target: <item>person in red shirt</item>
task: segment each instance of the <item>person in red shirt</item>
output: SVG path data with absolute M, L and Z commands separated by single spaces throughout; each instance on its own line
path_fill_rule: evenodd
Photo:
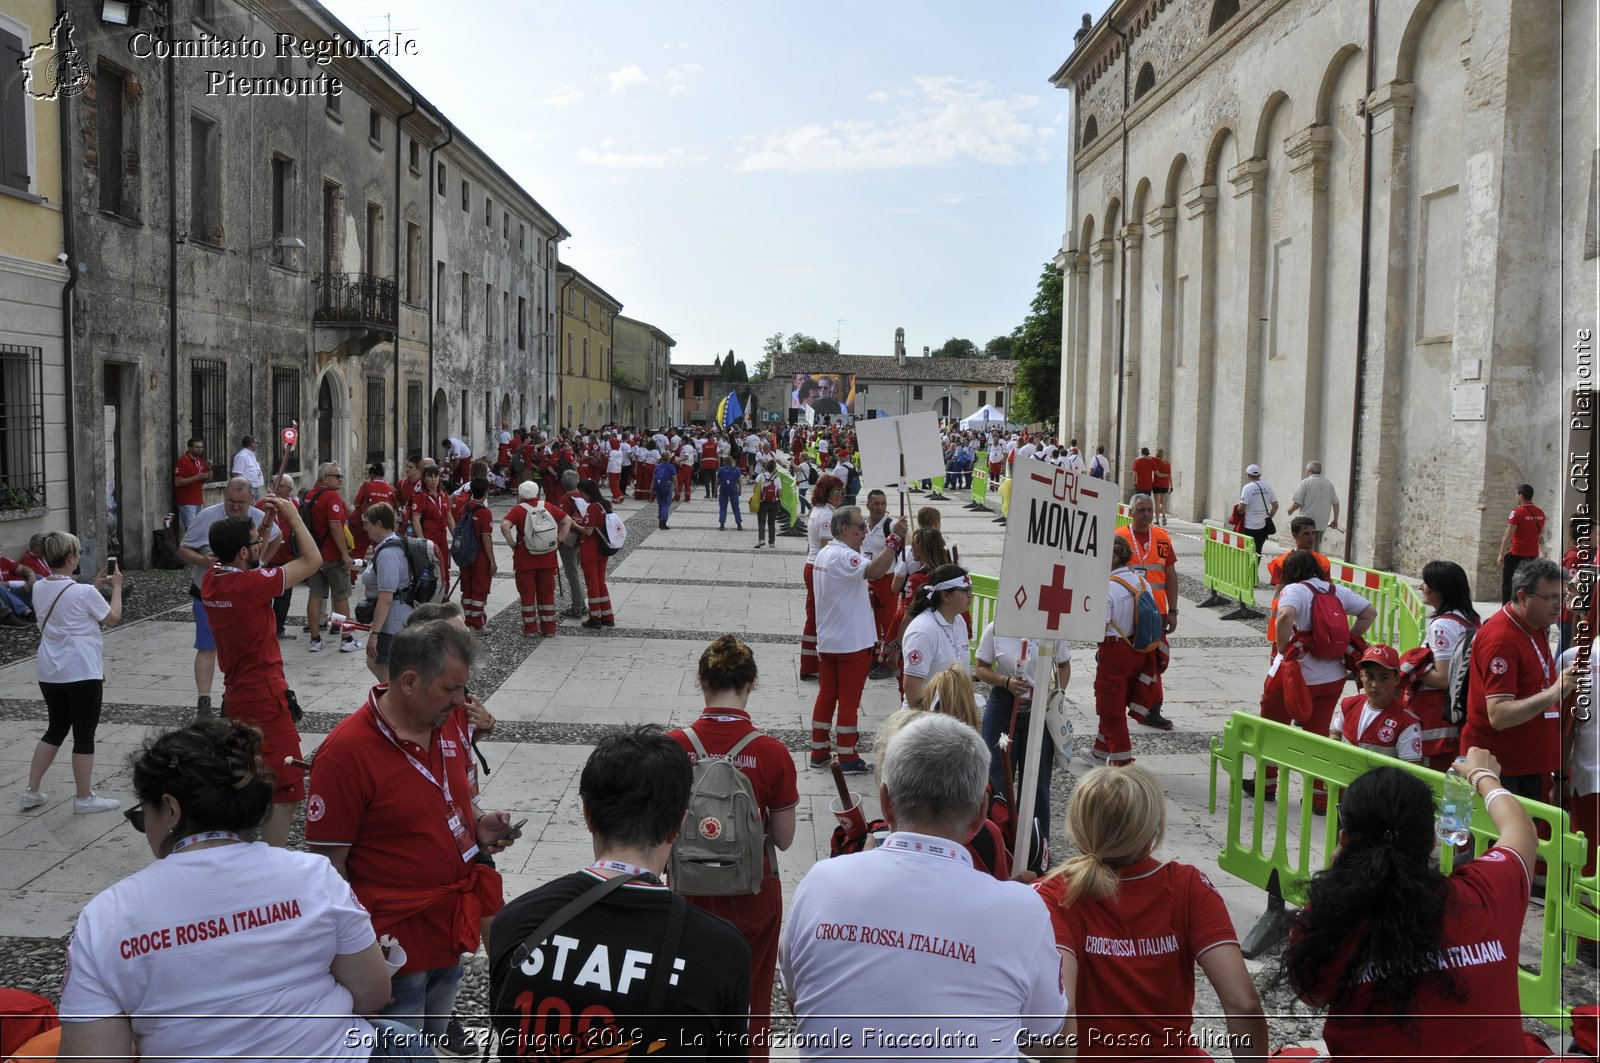
M 676 465 L 676 482 L 673 500 L 687 502 L 692 501 L 692 489 L 698 454 L 696 444 L 686 436 L 681 442 L 673 459 Z
M 475 476 L 469 483 L 470 497 L 465 503 L 458 520 L 473 524 L 472 535 L 479 540 L 479 554 L 472 564 L 461 567 L 459 576 L 463 614 L 466 627 L 480 630 L 486 625 L 486 604 L 497 569 L 493 531 L 494 523 L 491 511 L 486 502 L 489 485 L 487 478 Z
M 350 510 L 359 518 L 370 505 L 381 502 L 395 506 L 397 497 L 396 489 L 384 479 L 384 466 L 380 461 L 369 466 L 369 479 L 360 484 Z M 366 558 L 373 544 L 368 539 L 363 520 L 357 519 L 350 522 L 355 544 L 351 554 L 355 558 Z
M 211 464 L 204 458 L 205 443 L 202 437 L 192 437 L 188 442 L 186 452 L 180 456 L 175 464 L 173 482 L 173 501 L 177 508 L 181 529 L 187 529 L 204 504 L 204 485 L 211 478 Z
M 578 535 L 578 551 L 587 598 L 587 619 L 582 623 L 586 629 L 615 626 L 615 618 L 606 581 L 606 571 L 610 556 L 601 552 L 600 543 L 603 537 L 609 542 L 606 522 L 613 509 L 603 497 L 597 482 L 583 479 L 567 497 L 565 509 L 573 518 L 573 529 Z
M 1316 523 L 1311 517 L 1294 517 L 1289 526 L 1295 549 L 1308 551 L 1316 561 L 1319 578 L 1327 580 L 1330 573 L 1328 557 L 1312 549 L 1316 536 Z M 1269 645 L 1269 658 L 1277 653 L 1276 623 L 1279 597 L 1276 591 L 1269 610 L 1266 638 Z M 1268 584 L 1278 588 L 1283 584 L 1282 569 L 1285 561 L 1291 552 L 1273 556 L 1267 563 Z
M 1156 460 L 1151 456 L 1148 448 L 1141 448 L 1139 457 L 1134 460 L 1132 464 L 1135 480 L 1135 493 L 1151 494 L 1154 486 L 1154 477 L 1157 466 Z
M 1157 778 L 1140 765 L 1094 768 L 1078 780 L 1066 816 L 1065 828 L 1078 851 L 1034 887 L 1046 903 L 1062 960 L 1062 975 L 1070 1007 L 1063 1035 L 1076 1035 L 1082 1058 L 1210 1058 L 1192 1034 L 1196 963 L 1206 975 L 1223 1006 L 1234 1059 L 1266 1057 L 1268 1032 L 1264 1013 L 1225 904 L 1210 880 L 1198 868 L 1152 856 L 1165 834 L 1165 798 Z
M 1454 1063 L 1465 1060 L 1525 1058 L 1517 963 L 1537 839 L 1529 815 L 1499 782 L 1499 765 L 1489 751 L 1473 746 L 1453 770 L 1466 776 L 1482 797 L 1499 842 L 1492 848 L 1443 877 L 1435 857 L 1434 802 L 1430 786 L 1402 767 L 1376 767 L 1354 780 L 1341 798 L 1338 849 L 1327 869 L 1311 878 L 1308 903 L 1295 917 L 1281 967 L 1287 982 L 1305 1003 L 1328 1011 L 1322 1035 L 1333 1059 L 1403 1059 L 1411 1063 Z
M 699 472 L 704 489 L 704 498 L 708 500 L 713 499 L 716 488 L 716 473 L 719 467 L 718 448 L 715 436 L 708 431 L 701 438 L 698 445 L 700 456 Z
M 43 544 L 46 537 L 44 533 L 38 533 L 30 537 L 28 550 L 24 552 L 18 563 L 24 568 L 30 570 L 33 575 L 40 578 L 46 577 L 54 573 L 52 568 L 43 558 Z M 16 576 L 6 576 L 7 579 L 16 578 L 28 578 L 26 574 Z
M 1153 473 L 1151 491 L 1154 502 L 1157 521 L 1163 526 L 1167 526 L 1167 508 L 1166 503 L 1172 487 L 1172 477 L 1171 464 L 1164 456 L 1164 450 L 1158 448 L 1155 457 L 1156 466 Z
M 421 488 L 422 471 L 421 460 L 418 455 L 409 455 L 405 461 L 404 474 L 395 488 L 395 510 L 398 515 L 408 512 L 414 493 Z M 361 509 L 356 509 L 358 514 L 365 511 Z
M 1393 647 L 1381 643 L 1368 646 L 1360 659 L 1362 693 L 1341 700 L 1330 727 L 1330 737 L 1378 753 L 1411 763 L 1420 763 L 1422 759 L 1422 728 L 1419 718 L 1396 699 L 1399 686 L 1400 656 Z
M 556 545 L 572 531 L 573 521 L 564 509 L 540 500 L 540 487 L 536 481 L 528 481 L 519 486 L 519 504 L 513 507 L 499 525 L 503 538 L 512 547 L 514 573 L 522 611 L 522 634 L 552 636 L 557 633 L 556 578 L 558 555 Z M 557 525 L 549 551 L 533 553 L 526 541 L 524 525 L 529 515 L 542 506 Z
M 693 764 L 702 753 L 712 757 L 724 755 L 748 735 L 757 731 L 747 705 L 758 675 L 753 650 L 734 635 L 723 634 L 709 644 L 698 662 L 698 680 L 707 707 L 688 728 L 670 731 L 667 736 L 682 746 Z M 782 887 L 768 850 L 760 892 L 749 896 L 687 897 L 692 903 L 728 921 L 743 934 L 751 949 L 750 1060 L 767 1060 L 773 979 L 776 967 L 782 914 Z M 787 851 L 796 834 L 797 776 L 794 760 L 786 746 L 776 738 L 761 733 L 742 749 L 736 762 L 750 782 L 770 842 L 777 850 Z
M 444 589 L 443 600 L 448 600 L 451 591 L 449 542 L 455 523 L 455 518 L 443 485 L 443 471 L 437 464 L 427 463 L 422 468 L 421 487 L 413 495 L 407 515 L 407 521 L 415 535 L 433 542 L 439 565 L 441 585 Z
M 262 549 L 269 536 L 258 532 L 248 517 L 233 517 L 214 522 L 209 529 L 209 544 L 217 562 L 202 579 L 201 592 L 224 681 L 224 714 L 231 720 L 248 724 L 263 732 L 262 760 L 274 775 L 273 808 L 261 828 L 262 839 L 280 848 L 287 845 L 293 806 L 306 796 L 301 770 L 290 761 L 301 759 L 299 736 L 293 716 L 293 694 L 288 688 L 275 629 L 274 599 L 317 572 L 322 563 L 312 536 L 293 499 L 267 495 L 257 504 L 268 516 L 284 520 L 294 536 L 299 555 L 282 567 L 260 567 Z
M 502 907 L 502 877 L 479 856 L 497 854 L 520 836 L 506 812 L 480 809 L 467 771 L 472 758 L 466 688 L 476 651 L 474 636 L 446 620 L 409 625 L 396 634 L 390 650 L 391 682 L 373 686 L 364 704 L 335 727 L 316 752 L 310 780 L 306 819 L 307 845 L 327 856 L 369 912 L 376 933 L 404 950 L 405 963 L 392 979 L 392 1000 L 382 1013 L 439 1039 L 445 1032 L 463 973 L 461 954 L 477 951 L 483 921 Z
M 1512 587 L 1515 571 L 1522 562 L 1540 556 L 1540 540 L 1546 520 L 1544 512 L 1532 503 L 1533 489 L 1528 483 L 1517 487 L 1515 508 L 1511 512 L 1497 552 L 1498 562 L 1502 569 L 1502 603 L 1511 601 L 1513 593 Z
M 1477 746 L 1490 751 L 1504 769 L 1503 785 L 1520 796 L 1543 800 L 1551 773 L 1560 770 L 1561 742 L 1560 703 L 1575 690 L 1581 672 L 1576 664 L 1559 674 L 1548 641 L 1548 630 L 1561 609 L 1565 580 L 1559 565 L 1547 559 L 1534 558 L 1518 564 L 1511 601 L 1481 624 L 1471 646 L 1471 676 L 1468 688 L 1467 713 L 1461 736 L 1462 748 Z
M 320 652 L 323 648 L 321 633 L 323 599 L 330 599 L 332 614 L 348 615 L 350 586 L 355 574 L 354 561 L 347 533 L 349 514 L 341 493 L 345 475 L 337 464 L 330 462 L 320 466 L 318 485 L 306 493 L 305 503 L 308 513 L 306 522 L 319 549 L 321 566 L 307 581 L 307 616 L 310 633 L 307 652 Z M 364 646 L 346 629 L 342 633 L 340 652 L 359 652 Z

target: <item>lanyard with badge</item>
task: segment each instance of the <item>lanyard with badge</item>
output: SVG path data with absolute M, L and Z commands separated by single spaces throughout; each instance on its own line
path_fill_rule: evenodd
M 971 864 L 971 858 L 963 846 L 949 845 L 920 838 L 913 839 L 902 835 L 892 834 L 878 847 L 882 849 L 921 853 L 937 857 Z
M 475 858 L 479 850 L 475 837 L 468 831 L 451 794 L 447 767 L 441 771 L 442 781 L 434 776 L 430 769 L 415 758 L 400 742 L 397 736 L 378 711 L 374 700 L 371 704 L 374 725 L 406 758 L 418 773 L 441 791 L 447 812 L 447 823 L 464 862 L 470 862 Z M 464 751 L 469 743 L 457 724 L 456 728 L 460 739 L 460 746 Z

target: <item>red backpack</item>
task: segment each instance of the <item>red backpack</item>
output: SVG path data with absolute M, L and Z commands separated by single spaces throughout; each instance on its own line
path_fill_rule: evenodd
M 1331 585 L 1327 591 L 1320 591 L 1308 586 L 1313 596 L 1310 626 L 1310 655 L 1322 659 L 1339 660 L 1343 658 L 1350 640 L 1350 629 L 1345 609 L 1336 590 Z

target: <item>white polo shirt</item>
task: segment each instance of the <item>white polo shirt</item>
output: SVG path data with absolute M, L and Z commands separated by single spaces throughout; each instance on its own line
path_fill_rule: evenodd
M 907 676 L 925 680 L 953 665 L 966 668 L 970 659 L 970 637 L 964 617 L 959 614 L 950 622 L 946 622 L 936 608 L 929 608 L 910 621 L 902 638 L 903 673 Z M 903 695 L 901 708 L 910 708 L 908 699 Z
M 834 507 L 823 502 L 812 507 L 807 526 L 808 549 L 806 561 L 815 564 L 819 553 L 823 546 L 832 539 L 831 521 L 834 513 Z
M 1324 592 L 1330 588 L 1328 581 L 1313 579 L 1284 586 L 1279 595 L 1280 619 L 1284 608 L 1295 610 L 1295 629 L 1299 632 L 1310 632 L 1312 624 L 1313 591 Z M 1343 681 L 1347 674 L 1343 659 L 1333 660 L 1316 657 L 1308 653 L 1300 661 L 1303 678 L 1308 685 L 1317 685 Z M 1355 591 L 1341 585 L 1332 585 L 1348 617 L 1358 615 L 1371 604 Z
M 836 1051 L 857 1060 L 954 1058 L 1013 1062 L 1019 1058 L 1019 1036 L 1046 1037 L 1061 1030 L 1067 1005 L 1049 914 L 1043 900 L 1026 885 L 1001 881 L 974 869 L 963 845 L 948 839 L 896 831 L 879 848 L 816 863 L 798 886 L 780 945 L 779 972 L 794 1009 L 800 1041 L 825 1046 L 850 1036 L 850 1046 Z M 801 1048 L 801 1058 L 822 1058 L 836 1050 Z
M 872 560 L 837 540 L 830 540 L 818 553 L 814 563 L 813 586 L 816 611 L 817 653 L 851 653 L 870 648 L 876 644 L 876 630 L 865 573 Z
M 977 660 L 987 662 L 997 674 L 1003 677 L 1021 676 L 1035 687 L 1039 686 L 1036 671 L 1041 640 L 995 636 L 992 621 L 985 628 L 980 638 L 977 653 Z M 1053 667 L 1071 662 L 1071 652 L 1069 642 L 1057 639 L 1053 644 Z

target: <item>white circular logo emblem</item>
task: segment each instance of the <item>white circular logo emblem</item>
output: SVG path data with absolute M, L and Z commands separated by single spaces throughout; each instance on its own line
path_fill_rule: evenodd
M 324 799 L 318 794 L 312 794 L 306 803 L 306 818 L 308 822 L 316 822 L 322 819 L 326 812 Z
M 1507 673 L 1509 669 L 1509 664 L 1504 658 L 1496 657 L 1490 661 L 1490 671 L 1495 675 L 1503 675 Z
M 699 824 L 699 831 L 702 837 L 713 841 L 720 837 L 723 828 L 719 820 L 709 816 L 702 819 Z
M 920 651 L 913 649 L 907 655 L 907 662 L 914 665 L 918 664 L 922 661 L 923 657 Z

